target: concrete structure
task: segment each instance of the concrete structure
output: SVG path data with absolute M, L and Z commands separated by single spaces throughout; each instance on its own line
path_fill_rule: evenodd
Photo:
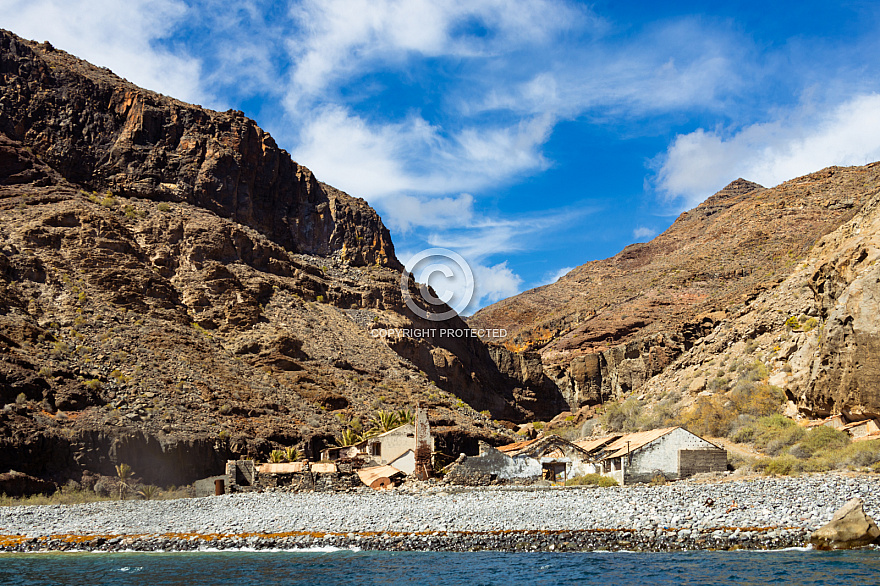
M 880 431 L 880 427 L 875 420 L 871 419 L 850 423 L 842 427 L 841 430 L 849 434 L 854 439 L 862 438 L 879 433 Z
M 541 463 L 536 459 L 526 456 L 510 456 L 481 441 L 479 445 L 479 455 L 467 457 L 463 454 L 449 467 L 445 478 L 454 484 L 475 485 L 485 485 L 500 480 L 535 480 L 541 478 L 543 471 Z
M 615 478 L 621 485 L 636 482 L 647 482 L 660 475 L 669 480 L 681 479 L 698 473 L 713 472 L 722 472 L 727 470 L 727 454 L 725 450 L 680 427 L 671 427 L 624 435 L 604 445 L 593 455 L 598 462 L 598 473 Z
M 392 465 L 409 476 L 417 472 L 419 477 L 426 478 L 430 475 L 434 448 L 434 441 L 431 435 L 426 412 L 422 409 L 417 409 L 414 423 L 408 423 L 378 435 L 366 439 L 350 446 L 327 448 L 321 452 L 322 460 L 334 461 L 341 458 L 361 458 L 376 465 Z
M 500 481 L 536 480 L 541 479 L 557 482 L 562 482 L 575 476 L 579 476 L 593 470 L 589 452 L 559 436 L 551 435 L 523 441 L 494 448 L 480 441 L 480 455 L 471 457 L 461 456 L 450 468 L 446 478 L 452 482 L 461 484 L 480 485 Z
M 841 414 L 837 414 L 821 420 L 811 421 L 806 424 L 806 427 L 811 428 L 821 426 L 826 426 L 838 429 L 843 429 L 848 423 L 847 419 Z
M 528 457 L 536 460 L 542 465 L 542 478 L 552 481 L 563 481 L 574 476 L 578 476 L 588 473 L 592 468 L 590 463 L 591 457 L 588 451 L 559 436 L 551 435 L 498 447 L 499 451 L 514 458 Z

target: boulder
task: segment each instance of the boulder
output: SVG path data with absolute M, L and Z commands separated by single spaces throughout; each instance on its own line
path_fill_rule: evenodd
M 4 494 L 11 497 L 21 497 L 30 496 L 38 494 L 50 494 L 56 491 L 56 487 L 54 483 L 19 472 L 12 470 L 0 475 L 0 494 Z
M 880 530 L 871 517 L 864 512 L 862 499 L 856 498 L 850 500 L 840 509 L 836 512 L 830 522 L 812 533 L 809 542 L 814 548 L 819 550 L 850 549 L 864 546 L 877 542 L 880 537 Z

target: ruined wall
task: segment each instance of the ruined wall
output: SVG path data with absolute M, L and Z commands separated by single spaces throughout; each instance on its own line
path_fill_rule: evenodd
M 682 479 L 699 473 L 722 472 L 727 470 L 727 454 L 726 450 L 720 449 L 701 449 L 697 450 L 679 450 L 679 474 Z
M 506 480 L 540 478 L 542 473 L 542 466 L 538 460 L 527 457 L 520 457 L 512 458 L 485 443 L 480 442 L 480 455 L 460 458 L 450 468 L 446 476 L 447 481 L 455 484 L 474 485 L 488 484 L 497 480 Z
M 625 483 L 640 482 L 649 482 L 659 471 L 668 479 L 676 479 L 684 477 L 679 468 L 679 451 L 684 450 L 718 450 L 717 446 L 679 427 L 651 443 L 636 450 L 632 454 L 631 461 L 625 464 Z M 722 450 L 725 454 L 725 470 L 726 468 L 726 453 Z

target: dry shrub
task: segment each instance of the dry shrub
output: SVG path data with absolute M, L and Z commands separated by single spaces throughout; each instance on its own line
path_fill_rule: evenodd
M 603 487 L 618 486 L 618 482 L 610 477 L 594 473 L 592 474 L 587 474 L 569 479 L 565 482 L 567 486 L 592 485 Z
M 682 422 L 687 429 L 696 435 L 725 436 L 729 433 L 736 418 L 737 414 L 727 405 L 728 401 L 718 396 L 702 396 L 683 414 Z
M 614 403 L 606 403 L 604 413 L 599 417 L 604 428 L 611 431 L 617 431 L 630 432 L 639 430 L 639 417 L 643 406 L 642 402 L 632 397 L 622 402 Z

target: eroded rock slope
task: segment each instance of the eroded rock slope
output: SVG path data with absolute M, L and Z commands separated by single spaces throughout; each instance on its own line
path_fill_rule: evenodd
M 0 469 L 14 469 L 58 481 L 86 470 L 112 475 L 115 463 L 126 462 L 147 482 L 179 484 L 220 471 L 228 456 L 247 455 L 264 458 L 272 448 L 298 445 L 313 455 L 353 418 L 365 419 L 376 411 L 427 405 L 440 449 L 454 456 L 481 438 L 501 442 L 507 432 L 476 411 L 487 410 L 498 419 L 521 420 L 534 415 L 516 405 L 515 396 L 480 341 L 472 338 L 380 338 L 377 329 L 439 327 L 414 316 L 401 301 L 399 264 L 387 229 L 369 205 L 318 181 L 241 112 L 214 112 L 144 90 L 46 44 L 31 43 L 0 31 L 0 404 Z M 441 327 L 464 327 L 457 317 Z
M 740 179 L 681 216 L 668 230 L 648 243 L 631 245 L 612 258 L 579 266 L 555 283 L 523 293 L 482 310 L 468 321 L 473 327 L 505 327 L 513 333 L 511 339 L 494 341 L 492 352 L 501 369 L 530 388 L 557 388 L 572 409 L 623 397 L 635 392 L 703 391 L 710 362 L 726 352 L 754 351 L 756 342 L 772 350 L 777 374 L 784 368 L 786 392 L 803 412 L 820 414 L 850 409 L 876 413 L 880 397 L 877 391 L 878 296 L 876 207 L 880 180 L 880 164 L 859 167 L 833 167 L 768 188 Z M 796 325 L 812 319 L 809 332 Z

